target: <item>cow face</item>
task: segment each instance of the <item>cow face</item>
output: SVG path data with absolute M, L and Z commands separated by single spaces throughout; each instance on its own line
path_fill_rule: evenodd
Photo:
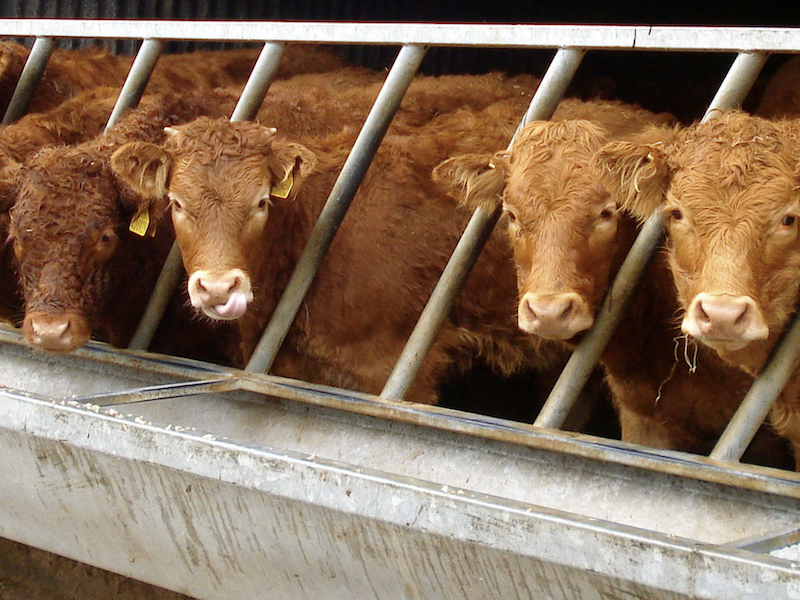
M 125 230 L 124 211 L 108 163 L 75 148 L 58 148 L 43 151 L 33 158 L 24 168 L 20 178 L 16 203 L 11 211 L 10 236 L 18 264 L 19 277 L 25 301 L 26 312 L 22 329 L 26 339 L 32 345 L 54 351 L 71 351 L 88 341 L 92 332 L 92 323 L 108 302 L 115 275 L 115 261 L 121 236 L 131 234 Z M 117 279 L 126 275 L 116 272 Z
M 610 186 L 617 186 L 633 211 L 642 219 L 660 207 L 666 217 L 668 257 L 684 313 L 681 325 L 683 332 L 722 352 L 733 352 L 746 347 L 752 349 L 784 326 L 797 303 L 800 262 L 800 242 L 797 229 L 800 216 L 800 193 L 798 186 L 796 132 L 786 123 L 775 123 L 733 111 L 679 132 L 661 144 L 621 143 L 607 146 L 599 155 Z
M 189 276 L 188 290 L 192 306 L 212 319 L 228 320 L 242 317 L 253 298 L 251 278 L 258 263 L 265 260 L 262 238 L 272 206 L 276 203 L 292 202 L 303 180 L 314 168 L 317 158 L 301 145 L 275 139 L 275 129 L 252 123 L 232 123 L 225 119 L 202 119 L 183 126 L 169 129 L 167 142 L 162 146 L 147 144 L 128 144 L 119 148 L 112 158 L 113 169 L 132 187 L 146 192 L 158 188 L 168 194 L 172 218 L 184 265 Z
M 592 326 L 595 314 L 632 235 L 635 224 L 622 220 L 616 204 L 599 182 L 592 168 L 592 156 L 605 142 L 605 131 L 596 123 L 575 120 L 559 122 L 535 122 L 521 131 L 510 152 L 481 160 L 476 156 L 456 157 L 437 167 L 434 177 L 459 189 L 464 202 L 471 205 L 502 201 L 505 226 L 514 251 L 519 291 L 518 324 L 523 331 L 549 339 L 568 340 Z

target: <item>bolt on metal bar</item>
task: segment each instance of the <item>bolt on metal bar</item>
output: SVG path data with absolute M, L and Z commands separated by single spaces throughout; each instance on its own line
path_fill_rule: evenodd
M 501 214 L 500 206 L 491 212 L 479 207 L 475 210 L 440 278 L 380 395 L 385 399 L 402 400 L 416 377 L 433 343 L 434 338 L 442 326 Z M 570 83 L 585 53 L 583 49 L 563 48 L 558 50 L 534 95 L 517 131 L 531 120 L 550 118 Z M 512 138 L 509 148 L 514 144 Z
M 145 39 L 142 44 L 130 69 L 111 114 L 106 125 L 106 130 L 113 126 L 127 109 L 136 106 L 139 102 L 155 67 L 163 47 L 163 41 L 155 39 Z
M 621 319 L 634 288 L 663 238 L 663 216 L 658 209 L 644 224 L 609 290 L 592 328 L 574 351 L 553 388 L 534 424 L 539 427 L 556 429 L 561 427 L 568 414 L 586 383 Z M 766 61 L 766 56 L 760 53 L 739 53 L 734 61 L 704 116 L 704 120 L 717 111 L 740 106 Z
M 800 314 L 793 319 L 789 328 L 785 331 L 761 373 L 757 376 L 751 388 L 748 392 L 714 448 L 710 454 L 711 458 L 728 461 L 738 461 L 745 451 L 768 414 L 772 406 L 800 362 Z
M 2 124 L 9 124 L 15 122 L 26 113 L 34 93 L 39 83 L 55 45 L 55 40 L 51 37 L 37 37 L 34 42 L 4 116 Z
M 378 148 L 388 127 L 425 55 L 427 47 L 415 45 L 403 45 L 338 177 L 322 211 L 319 216 L 291 278 L 245 370 L 251 372 L 266 372 L 271 366 L 289 330 L 321 263 Z
M 128 347 L 135 350 L 147 350 L 149 347 L 166 310 L 171 298 L 178 286 L 183 273 L 182 260 L 177 242 L 175 242 L 168 255 L 147 306 Z M 284 43 L 266 43 L 249 77 L 231 117 L 231 121 L 241 121 L 253 119 L 257 114 L 276 72 L 285 47 Z

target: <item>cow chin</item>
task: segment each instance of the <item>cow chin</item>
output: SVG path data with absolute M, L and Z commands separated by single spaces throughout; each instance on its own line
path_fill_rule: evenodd
M 63 313 L 55 314 L 44 312 L 30 312 L 25 317 L 22 329 L 25 339 L 31 346 L 52 352 L 70 352 L 85 345 L 91 337 L 91 331 L 85 318 L 82 314 L 75 311 L 67 311 Z

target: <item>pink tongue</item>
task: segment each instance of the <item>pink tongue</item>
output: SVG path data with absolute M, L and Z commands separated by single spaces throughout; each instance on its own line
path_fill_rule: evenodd
M 240 292 L 234 292 L 229 297 L 228 301 L 223 305 L 218 305 L 213 308 L 220 316 L 228 318 L 237 318 L 241 316 L 245 313 L 247 306 L 247 301 L 244 294 Z

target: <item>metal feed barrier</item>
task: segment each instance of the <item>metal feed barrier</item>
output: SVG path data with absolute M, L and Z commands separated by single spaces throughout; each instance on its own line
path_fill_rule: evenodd
M 322 213 L 288 287 L 245 371 L 144 352 L 182 272 L 175 248 L 129 351 L 94 343 L 68 356 L 30 352 L 17 331 L 0 328 L 0 536 L 199 598 L 319 599 L 546 598 L 559 599 L 800 598 L 800 475 L 737 462 L 799 357 L 797 321 L 709 458 L 648 448 L 558 430 L 621 316 L 623 304 L 663 234 L 658 215 L 647 222 L 615 281 L 595 326 L 572 357 L 534 426 L 401 401 L 499 214 L 476 210 L 382 394 L 374 396 L 266 375 L 388 125 L 429 46 L 470 46 L 556 49 L 555 57 L 522 120 L 550 118 L 587 50 L 725 51 L 738 54 L 708 111 L 740 104 L 770 53 L 800 53 L 800 30 L 733 28 L 230 22 L 0 20 L 0 36 L 37 38 L 4 122 L 22 116 L 57 37 L 144 40 L 110 121 L 138 100 L 165 40 L 262 41 L 265 46 L 231 119 L 252 119 L 264 98 L 286 42 L 396 45 L 402 47 Z

